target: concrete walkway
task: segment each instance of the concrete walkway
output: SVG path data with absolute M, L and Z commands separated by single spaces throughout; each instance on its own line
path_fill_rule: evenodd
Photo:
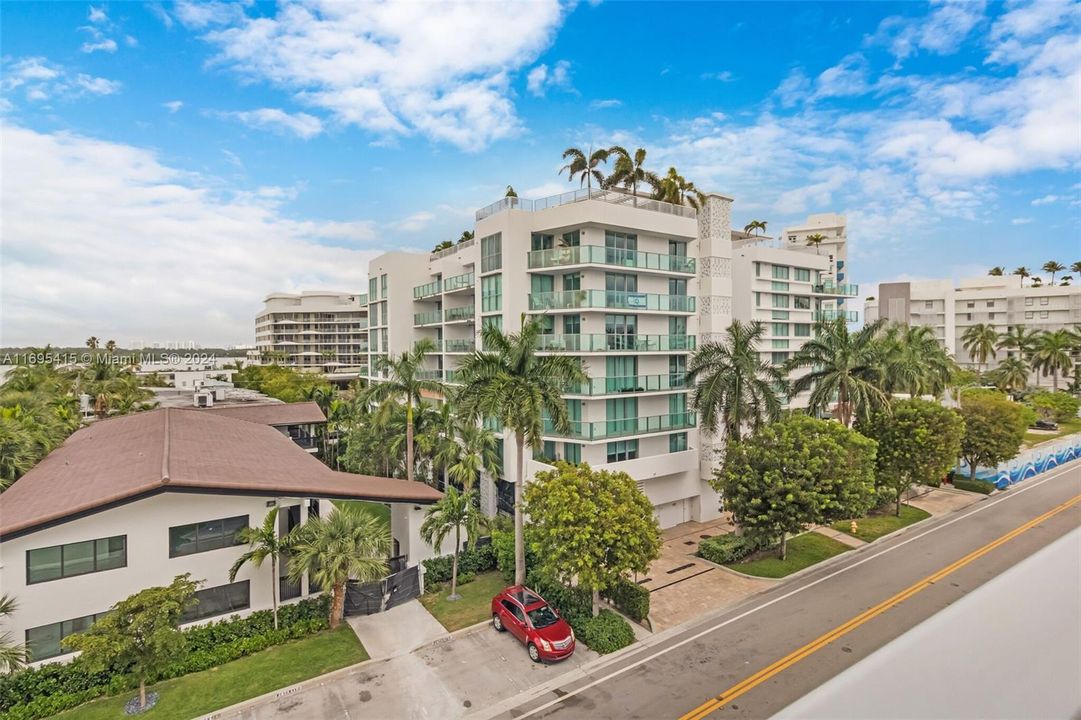
M 906 501 L 910 505 L 924 510 L 935 516 L 950 513 L 964 508 L 987 497 L 978 493 L 959 490 L 951 487 L 925 488 L 920 489 L 929 491 Z
M 838 531 L 828 526 L 819 526 L 814 528 L 814 532 L 838 541 L 847 546 L 854 548 L 868 544 L 860 539 L 843 532 Z
M 423 606 L 419 601 L 414 599 L 404 604 L 381 613 L 366 616 L 350 617 L 346 619 L 373 660 L 385 659 L 408 654 L 415 649 L 440 639 L 448 637 L 449 633 Z

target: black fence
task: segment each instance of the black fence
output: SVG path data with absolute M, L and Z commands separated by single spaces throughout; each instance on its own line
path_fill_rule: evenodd
M 390 609 L 420 595 L 420 584 L 419 567 L 415 566 L 410 568 L 394 573 L 379 581 L 365 583 L 351 582 L 346 586 L 345 615 L 369 615 Z

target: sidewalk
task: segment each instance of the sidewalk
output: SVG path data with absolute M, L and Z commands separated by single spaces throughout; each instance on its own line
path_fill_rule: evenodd
M 347 617 L 346 621 L 351 626 L 372 659 L 377 660 L 395 657 L 406 654 L 419 647 L 449 636 L 446 630 L 423 606 L 418 600 L 414 599 L 404 604 L 381 613 L 365 616 Z

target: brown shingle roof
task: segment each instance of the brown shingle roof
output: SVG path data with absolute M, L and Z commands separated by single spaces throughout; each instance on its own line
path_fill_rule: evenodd
M 210 413 L 167 408 L 100 421 L 76 432 L 0 496 L 0 537 L 8 537 L 162 491 L 321 497 L 430 504 L 442 497 L 438 491 L 422 483 L 332 471 L 275 428 Z
M 192 407 L 183 409 L 214 414 L 266 425 L 275 426 L 316 423 L 326 423 L 325 415 L 317 403 L 309 401 L 293 403 L 265 403 L 237 405 L 227 405 L 202 409 Z

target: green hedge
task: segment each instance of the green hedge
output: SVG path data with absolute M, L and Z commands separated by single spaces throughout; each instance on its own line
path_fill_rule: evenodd
M 972 480 L 955 477 L 953 484 L 955 488 L 962 490 L 970 491 L 985 494 L 990 494 L 996 487 L 991 483 L 980 480 Z
M 466 573 L 474 575 L 496 569 L 496 548 L 492 545 L 479 545 L 472 549 L 463 550 L 459 553 L 458 566 L 459 575 Z M 453 555 L 446 555 L 423 561 L 426 583 L 441 583 L 450 581 L 453 567 Z M 512 576 L 513 574 L 513 544 L 512 546 Z
M 746 557 L 759 548 L 759 543 L 746 536 L 739 536 L 732 534 L 725 534 L 709 538 L 699 543 L 698 555 L 711 562 L 718 564 L 725 564 L 739 561 Z
M 577 617 L 570 621 L 577 639 L 594 651 L 600 654 L 606 654 L 616 651 L 633 643 L 635 639 L 633 630 L 625 619 L 610 610 L 602 610 L 597 617 L 588 616 L 584 617 Z
M 650 609 L 650 595 L 649 591 L 637 584 L 625 578 L 620 578 L 612 587 L 603 592 L 602 596 L 612 602 L 616 607 L 633 620 L 641 622 L 648 616 Z
M 157 677 L 150 679 L 154 682 L 205 670 L 276 645 L 326 629 L 330 598 L 323 596 L 279 607 L 279 630 L 273 630 L 273 615 L 271 611 L 259 611 L 243 618 L 235 616 L 184 631 L 185 651 Z M 0 720 L 34 720 L 50 716 L 103 695 L 113 695 L 137 687 L 137 682 L 127 673 L 128 667 L 117 667 L 107 672 L 92 673 L 76 658 L 70 664 L 50 663 L 36 669 L 27 669 L 0 677 Z

